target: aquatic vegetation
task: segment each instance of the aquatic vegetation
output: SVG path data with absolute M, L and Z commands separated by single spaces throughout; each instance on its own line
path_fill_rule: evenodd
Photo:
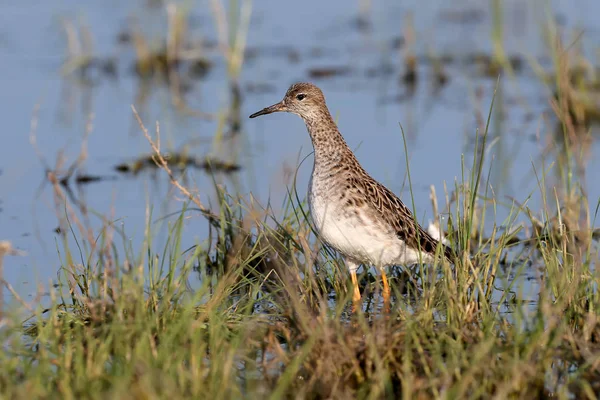
M 38 235 L 54 235 L 46 253 L 57 257 L 40 262 L 57 277 L 31 298 L 21 297 L 5 276 L 7 263 L 24 254 L 13 247 L 17 240 L 0 241 L 0 393 L 7 398 L 439 398 L 596 398 L 600 396 L 600 306 L 598 260 L 600 233 L 597 221 L 600 200 L 589 195 L 584 182 L 595 174 L 588 167 L 598 122 L 598 68 L 577 49 L 578 37 L 563 45 L 561 32 L 547 32 L 550 61 L 506 49 L 502 1 L 493 1 L 490 54 L 468 45 L 464 52 L 426 47 L 409 18 L 392 35 L 375 32 L 378 22 L 373 2 L 361 0 L 359 14 L 350 24 L 358 43 L 335 42 L 258 44 L 247 45 L 252 1 L 209 2 L 213 17 L 198 22 L 185 4 L 152 0 L 152 7 L 164 8 L 165 26 L 158 27 L 157 40 L 142 29 L 144 20 L 128 19 L 124 30 L 115 35 L 120 49 L 109 56 L 97 52 L 87 24 L 62 20 L 68 43 L 61 74 L 90 86 L 127 79 L 138 94 L 120 105 L 127 109 L 132 102 L 141 112 L 133 116 L 150 142 L 135 150 L 137 137 L 120 142 L 127 151 L 121 154 L 111 140 L 127 131 L 123 126 L 103 127 L 101 141 L 110 142 L 110 157 L 87 148 L 95 108 L 84 100 L 84 135 L 68 136 L 84 142 L 74 162 L 67 164 L 68 150 L 58 152 L 54 166 L 45 159 L 56 155 L 45 148 L 56 132 L 36 136 L 37 115 L 32 122 L 30 141 L 41 162 L 42 188 L 52 189 L 47 201 L 52 227 Z M 391 303 L 389 311 L 383 308 L 380 282 L 374 270 L 358 270 L 364 309 L 351 313 L 352 286 L 342 259 L 319 241 L 308 219 L 305 198 L 291 181 L 282 209 L 274 212 L 274 199 L 262 202 L 218 179 L 244 179 L 258 153 L 248 142 L 242 110 L 252 96 L 277 95 L 283 82 L 300 76 L 336 86 L 337 92 L 364 89 L 376 93 L 372 103 L 385 108 L 387 99 L 407 101 L 430 96 L 436 108 L 466 108 L 465 150 L 451 161 L 458 169 L 457 178 L 431 190 L 433 226 L 460 255 L 453 262 L 426 266 L 397 266 L 390 269 Z M 169 189 L 158 200 L 178 200 L 176 215 L 136 196 L 132 208 L 145 216 L 145 225 L 126 225 L 120 212 L 95 208 L 99 196 L 109 198 L 122 182 L 129 194 L 146 170 Z M 533 191 L 516 189 L 516 197 L 497 193 L 493 175 L 501 174 L 518 149 L 508 149 L 503 160 L 493 151 L 511 131 L 503 126 L 510 105 L 525 122 L 513 123 L 518 148 L 533 135 L 542 153 L 526 167 L 508 172 L 534 185 Z M 487 21 L 481 8 L 442 9 L 436 22 L 472 25 Z M 419 219 L 413 194 L 412 158 L 404 142 L 408 188 L 401 196 Z M 547 92 L 518 96 L 502 87 L 533 80 Z M 165 89 L 167 100 L 141 110 L 154 85 Z M 191 26 L 209 21 L 216 38 L 194 37 Z M 405 123 L 404 106 L 388 105 L 386 118 Z M 170 105 L 193 122 L 177 125 L 172 114 L 160 112 Z M 193 178 L 210 180 L 206 188 L 188 180 L 194 169 L 204 170 Z M 200 136 L 201 150 L 191 147 L 186 133 Z M 413 115 L 427 119 L 434 108 L 431 104 Z M 498 82 L 494 107 L 487 109 L 494 82 Z M 432 176 L 449 165 L 431 163 Z M 207 89 L 210 97 L 196 91 L 190 82 Z M 98 107 L 103 113 L 112 117 L 113 107 Z M 424 95 L 422 88 L 433 87 L 434 96 Z M 259 67 L 241 74 L 249 62 Z M 87 157 L 102 160 L 90 168 Z M 214 190 L 215 199 L 198 196 Z M 2 165 L 3 179 L 11 161 Z M 361 52 L 374 44 L 382 49 Z M 13 194 L 1 193 L 3 203 Z M 167 232 L 155 228 L 159 220 Z M 137 123 L 133 134 L 142 137 Z
M 296 192 L 289 193 L 287 213 L 279 220 L 266 209 L 222 191 L 218 208 L 207 219 L 212 238 L 186 250 L 181 247 L 184 221 L 189 218 L 187 206 L 171 223 L 165 248 L 155 248 L 150 226 L 151 210 L 142 250 L 134 252 L 125 233 L 108 224 L 91 236 L 77 234 L 77 220 L 69 233 L 79 242 L 95 241 L 73 249 L 65 239 L 60 246 L 63 262 L 57 287 L 50 289 L 51 301 L 48 307 L 22 302 L 35 314 L 22 325 L 18 313 L 6 312 L 0 332 L 6 351 L 1 354 L 0 389 L 7 397 L 45 397 L 58 393 L 62 397 L 191 397 L 238 398 L 259 396 L 313 398 L 389 398 L 578 397 L 595 398 L 599 393 L 600 335 L 597 253 L 594 232 L 584 227 L 572 232 L 574 214 L 560 213 L 557 220 L 548 219 L 544 229 L 533 229 L 530 237 L 512 226 L 517 214 L 532 211 L 517 205 L 503 229 L 494 229 L 490 237 L 472 242 L 471 230 L 478 230 L 473 206 L 486 207 L 477 193 L 488 185 L 475 159 L 470 174 L 454 190 L 455 208 L 446 227 L 453 246 L 463 251 L 454 264 L 412 269 L 407 275 L 391 273 L 393 293 L 391 311 L 382 311 L 379 281 L 367 270 L 359 281 L 366 298 L 363 311 L 350 315 L 351 286 L 340 259 L 315 241 L 306 218 L 306 206 Z M 526 284 L 530 276 L 540 288 L 532 304 Z M 576 203 L 586 211 L 588 202 L 581 194 Z M 160 153 L 155 153 L 159 166 L 169 165 Z M 548 202 L 567 204 L 558 195 Z M 196 225 L 203 222 L 202 216 L 192 219 Z M 527 275 L 533 265 L 537 273 Z M 541 210 L 547 218 L 551 210 Z

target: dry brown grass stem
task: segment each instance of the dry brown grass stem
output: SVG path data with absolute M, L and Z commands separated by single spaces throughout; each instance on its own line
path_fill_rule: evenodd
M 219 217 L 213 213 L 195 196 L 185 187 L 182 185 L 174 175 L 166 160 L 160 152 L 160 127 L 158 122 L 156 122 L 156 141 L 153 140 L 144 124 L 143 123 L 134 105 L 131 106 L 131 107 L 135 117 L 145 137 L 148 141 L 154 153 L 153 155 L 153 159 L 157 166 L 165 170 L 172 184 L 185 196 L 192 201 L 209 221 L 214 223 L 219 221 Z

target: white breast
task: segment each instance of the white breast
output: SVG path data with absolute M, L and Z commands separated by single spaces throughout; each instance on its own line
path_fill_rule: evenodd
M 315 193 L 312 183 L 309 190 L 309 203 L 312 220 L 322 240 L 334 248 L 343 255 L 363 264 L 382 267 L 392 265 L 405 265 L 419 262 L 418 253 L 405 247 L 405 243 L 396 236 L 390 229 L 386 229 L 378 222 L 368 220 L 367 214 L 363 213 L 361 218 L 357 218 L 353 213 L 343 209 L 347 205 L 336 203 L 334 199 Z M 423 261 L 429 261 L 426 257 Z

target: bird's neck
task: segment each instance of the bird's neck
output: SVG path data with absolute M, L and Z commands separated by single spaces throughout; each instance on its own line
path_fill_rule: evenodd
M 322 110 L 309 117 L 304 119 L 308 131 L 310 135 L 314 150 L 315 166 L 321 168 L 329 168 L 354 158 L 354 156 L 350 150 L 328 110 Z

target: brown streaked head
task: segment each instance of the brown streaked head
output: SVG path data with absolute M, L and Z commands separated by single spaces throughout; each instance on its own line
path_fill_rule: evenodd
M 324 109 L 326 110 L 326 105 L 324 96 L 321 90 L 316 86 L 310 83 L 297 83 L 290 86 L 282 101 L 271 106 L 265 108 L 249 116 L 249 118 L 254 118 L 259 116 L 277 112 L 290 112 L 298 115 L 304 119 L 308 119 L 317 114 Z

